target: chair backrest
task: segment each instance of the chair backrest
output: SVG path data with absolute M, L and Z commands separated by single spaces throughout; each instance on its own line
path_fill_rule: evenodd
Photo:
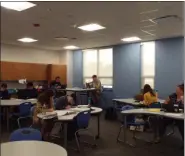
M 30 111 L 32 106 L 32 103 L 30 102 L 26 102 L 19 105 L 20 116 L 26 116 L 30 115 Z
M 127 118 L 127 123 L 130 122 L 128 123 L 132 122 L 135 122 L 135 115 L 128 115 Z M 134 107 L 129 105 L 125 105 L 127 106 L 124 106 L 120 109 L 123 111 L 134 109 Z
M 91 117 L 90 112 L 91 111 L 83 111 L 85 112 L 80 112 L 77 116 L 77 124 L 79 129 L 84 129 L 88 127 L 90 118 Z
M 31 140 L 35 140 L 40 141 L 42 140 L 42 136 L 40 131 L 36 129 L 30 128 L 20 128 L 22 129 L 15 130 L 15 131 L 11 133 L 10 137 L 10 141 L 16 141 Z
M 150 103 L 149 108 L 161 108 L 161 103 L 160 102 L 156 102 L 151 104 Z
M 37 106 L 32 106 L 30 110 L 30 115 L 33 116 L 34 115 L 34 111 L 36 107 Z

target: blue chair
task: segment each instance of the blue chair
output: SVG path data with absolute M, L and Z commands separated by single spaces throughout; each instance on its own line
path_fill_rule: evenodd
M 156 102 L 151 104 L 150 103 L 149 108 L 161 108 L 161 103 L 160 102 Z
M 121 111 L 123 106 L 125 105 L 122 103 L 117 102 L 113 101 L 115 109 L 118 111 Z M 124 97 L 118 96 L 113 97 L 116 99 L 122 99 Z
M 156 108 L 161 108 L 161 103 L 159 102 L 155 102 L 153 103 L 148 106 L 149 108 L 153 108 L 158 109 Z M 154 116 L 149 115 L 151 116 L 148 117 L 148 122 L 151 128 L 151 126 L 150 119 Z
M 35 111 L 36 106 L 32 106 L 30 110 L 30 118 L 31 116 L 33 120 L 34 113 L 34 109 Z M 32 126 L 33 125 L 29 126 L 32 127 Z
M 19 105 L 19 112 L 17 113 L 12 113 L 11 116 L 19 117 L 18 118 L 17 120 L 19 128 L 21 128 L 20 121 L 22 119 L 28 118 L 32 118 L 31 113 L 30 115 L 31 106 L 32 108 L 32 103 L 28 102 L 26 102 Z
M 162 107 L 160 102 L 155 102 L 157 103 L 153 103 L 149 105 L 149 108 L 162 108 Z M 175 122 L 173 122 L 172 127 L 172 131 L 167 134 L 167 136 L 169 136 L 173 134 L 174 134 L 175 130 Z M 153 116 L 149 116 L 148 119 L 149 124 L 151 125 L 150 120 L 150 118 Z
M 10 141 L 21 141 L 30 140 L 34 140 L 41 141 L 42 139 L 42 137 L 41 132 L 36 129 L 30 128 L 20 128 L 22 129 L 15 130 L 15 131 L 11 133 L 10 137 Z
M 77 116 L 76 118 L 78 129 L 75 133 L 75 137 L 77 145 L 79 151 L 82 151 L 80 150 L 79 137 L 79 132 L 84 131 L 88 131 L 88 127 L 90 118 L 91 117 L 90 112 L 91 111 L 83 111 L 85 112 L 80 112 Z M 93 137 L 93 138 L 95 142 L 95 136 L 91 133 L 90 133 Z M 93 146 L 96 146 L 96 144 L 93 144 Z
M 135 115 L 127 115 L 126 122 L 126 126 L 123 120 L 122 123 L 122 124 L 119 131 L 117 138 L 117 142 L 125 142 L 121 140 L 120 137 L 120 135 L 123 127 L 124 129 L 125 125 L 126 127 L 129 126 L 134 126 L 135 128 L 133 131 L 133 138 L 136 139 L 135 133 L 136 133 L 137 128 L 141 127 L 139 126 L 144 126 L 145 124 L 145 122 L 135 122 Z M 121 110 L 122 111 L 128 110 L 135 109 L 133 106 L 127 105 L 125 106 L 123 106 Z M 130 143 L 129 145 L 131 145 Z
M 36 107 L 37 106 L 32 106 L 30 110 L 30 115 L 33 116 L 34 115 L 34 111 Z

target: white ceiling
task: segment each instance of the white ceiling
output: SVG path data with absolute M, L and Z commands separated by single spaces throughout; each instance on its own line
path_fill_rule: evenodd
M 104 46 L 118 44 L 122 43 L 121 38 L 132 36 L 138 36 L 144 41 L 163 38 L 174 37 L 183 35 L 183 2 L 141 2 L 136 2 L 35 2 L 37 6 L 21 12 L 1 8 L 1 43 L 23 45 L 52 50 L 62 50 L 64 46 L 71 45 L 75 45 L 83 49 L 88 48 Z M 93 32 L 85 32 L 75 27 L 89 23 L 98 23 L 106 27 L 106 29 Z M 147 20 L 167 15 L 177 15 L 180 19 L 170 18 L 165 20 L 161 20 L 157 25 Z M 39 40 L 38 42 L 26 44 L 19 42 L 16 40 L 25 36 L 34 38 Z M 66 37 L 71 38 L 68 40 L 56 40 L 55 37 Z M 32 23 L 39 23 L 40 27 L 34 28 Z M 146 34 L 146 31 L 153 34 L 155 35 Z

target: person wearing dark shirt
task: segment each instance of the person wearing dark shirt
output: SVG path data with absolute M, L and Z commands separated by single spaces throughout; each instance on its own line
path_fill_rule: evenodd
M 72 105 L 74 105 L 74 101 L 72 96 L 62 96 L 56 100 L 55 109 L 58 110 L 67 109 L 71 108 Z
M 58 75 L 52 83 L 51 81 L 50 87 L 56 89 L 61 89 L 62 87 L 61 81 L 59 76 Z
M 151 122 L 153 125 L 154 129 L 158 129 L 159 131 L 158 137 L 154 140 L 157 142 L 159 142 L 161 137 L 165 134 L 166 128 L 169 125 L 174 123 L 172 122 L 175 122 L 178 128 L 184 142 L 184 119 L 183 121 L 179 120 L 176 120 L 168 118 L 158 118 L 153 117 L 152 119 L 151 117 Z M 167 111 L 171 111 L 173 110 L 170 110 L 174 108 L 174 104 L 178 104 L 182 106 L 180 107 L 184 107 L 184 84 L 183 84 L 176 86 L 176 93 L 174 93 L 170 95 L 169 96 L 163 105 L 162 108 L 166 110 Z
M 8 84 L 4 83 L 1 85 L 1 89 L 0 94 L 1 99 L 10 99 L 10 97 L 9 93 L 7 89 L 7 85 Z
M 29 99 L 33 98 L 37 98 L 38 94 L 37 90 L 35 89 L 33 83 L 32 82 L 28 82 L 26 86 L 26 91 L 25 89 L 26 94 L 26 98 Z
M 178 85 L 176 88 L 176 93 L 171 94 L 165 101 L 165 104 L 169 104 L 174 103 L 181 101 L 183 101 L 184 93 L 184 84 L 180 84 L 182 85 Z
M 72 105 L 73 106 L 74 105 L 74 101 L 72 96 L 63 96 L 61 97 L 56 100 L 55 109 L 58 110 L 70 109 Z M 67 136 L 68 140 L 72 140 L 74 137 L 74 135 L 78 127 L 77 126 L 77 122 L 75 117 L 74 120 L 72 122 L 68 123 L 68 131 L 67 135 L 68 134 Z

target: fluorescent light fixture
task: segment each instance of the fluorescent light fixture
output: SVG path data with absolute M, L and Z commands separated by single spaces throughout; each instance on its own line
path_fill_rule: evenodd
M 122 41 L 127 42 L 138 41 L 142 40 L 138 37 L 135 36 L 131 37 L 121 39 Z
M 64 49 L 71 50 L 77 49 L 80 48 L 73 45 L 69 45 L 71 46 L 65 46 Z
M 26 38 L 17 39 L 19 40 L 17 41 L 28 43 L 39 41 L 31 38 L 24 37 Z
M 36 4 L 24 1 L 20 2 L 1 2 L 1 6 L 5 8 L 18 11 L 22 11 L 30 8 L 36 6 Z
M 80 29 L 86 31 L 94 31 L 104 29 L 106 28 L 98 24 L 94 23 L 91 24 L 85 25 L 78 27 Z

